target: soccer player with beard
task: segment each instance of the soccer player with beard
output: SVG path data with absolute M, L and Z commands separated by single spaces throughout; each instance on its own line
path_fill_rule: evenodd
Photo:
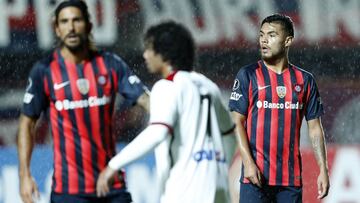
M 145 47 L 144 56 L 149 72 L 162 75 L 162 79 L 156 82 L 152 89 L 150 107 L 150 125 L 142 132 L 127 146 L 109 162 L 108 166 L 101 174 L 97 183 L 98 196 L 106 195 L 109 191 L 108 185 L 116 171 L 155 148 L 156 162 L 161 193 L 161 202 L 166 203 L 200 202 L 199 203 L 229 202 L 229 196 L 227 180 L 228 162 L 232 153 L 226 153 L 225 139 L 232 137 L 235 144 L 235 137 L 226 134 L 233 134 L 234 126 L 229 113 L 221 101 L 221 96 L 219 88 L 205 76 L 192 71 L 195 55 L 195 46 L 190 32 L 180 24 L 170 21 L 149 28 L 145 35 Z
M 18 138 L 19 169 L 21 198 L 26 203 L 34 202 L 34 196 L 38 196 L 39 192 L 30 171 L 30 162 L 34 141 L 33 131 L 37 120 L 42 112 L 46 113 L 50 123 L 54 149 L 54 169 L 51 198 L 51 202 L 72 203 L 131 202 L 131 195 L 127 192 L 122 170 L 117 174 L 108 194 L 100 198 L 96 196 L 96 181 L 101 170 L 105 168 L 108 162 L 115 154 L 115 140 L 112 133 L 112 118 L 114 110 L 114 103 L 117 92 L 124 97 L 127 104 L 131 105 L 138 104 L 148 110 L 149 98 L 145 87 L 122 59 L 115 54 L 96 50 L 91 40 L 91 30 L 92 26 L 86 3 L 80 0 L 62 1 L 56 8 L 54 18 L 54 28 L 60 44 L 51 55 L 36 63 L 30 72 L 29 81 L 24 98 L 22 112 L 20 119 Z
M 262 59 L 256 63 L 241 68 L 236 76 L 231 95 L 229 105 L 235 119 L 237 134 L 239 138 L 240 152 L 242 160 L 242 170 L 240 192 L 240 203 L 255 202 L 302 202 L 302 194 L 301 157 L 299 148 L 300 132 L 301 123 L 304 116 L 307 122 L 311 140 L 320 171 L 317 181 L 318 198 L 322 199 L 327 195 L 329 188 L 329 180 L 325 141 L 321 121 L 323 113 L 323 106 L 315 80 L 312 74 L 290 63 L 288 59 L 288 52 L 294 38 L 293 21 L 287 16 L 276 14 L 267 17 L 262 21 L 259 38 L 260 50 Z

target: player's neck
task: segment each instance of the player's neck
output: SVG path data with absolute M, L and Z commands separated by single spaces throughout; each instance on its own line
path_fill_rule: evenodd
M 263 61 L 267 68 L 271 69 L 273 71 L 278 74 L 280 74 L 284 72 L 288 67 L 289 62 L 287 57 L 282 57 L 282 58 L 271 60 L 263 60 Z
M 72 51 L 67 48 L 64 47 L 60 49 L 60 52 L 62 56 L 65 60 L 71 61 L 73 63 L 77 64 L 81 63 L 85 60 L 88 59 L 90 54 L 88 49 L 84 49 L 80 51 Z
M 167 65 L 164 65 L 162 69 L 161 74 L 163 78 L 167 78 L 168 76 L 174 72 L 174 71 L 171 65 L 165 64 Z

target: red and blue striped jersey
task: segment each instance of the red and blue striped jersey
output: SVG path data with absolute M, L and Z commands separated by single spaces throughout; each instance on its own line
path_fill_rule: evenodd
M 53 54 L 35 64 L 30 73 L 28 86 L 26 90 L 22 112 L 26 116 L 38 118 L 42 112 L 46 112 L 50 121 L 51 130 L 54 148 L 54 169 L 52 189 L 56 193 L 79 194 L 94 194 L 96 190 L 96 180 L 101 170 L 105 168 L 108 162 L 115 154 L 115 141 L 112 131 L 112 119 L 116 94 L 119 93 L 124 97 L 127 104 L 135 104 L 139 96 L 143 94 L 146 89 L 137 76 L 133 73 L 122 59 L 114 54 L 106 52 L 93 52 L 89 59 L 80 64 L 76 64 L 63 58 L 59 50 L 55 50 Z M 121 171 L 113 186 L 113 190 L 125 188 L 125 183 Z
M 250 148 L 252 156 L 263 175 L 268 185 L 289 186 L 302 186 L 301 169 L 301 157 L 299 149 L 300 133 L 301 124 L 304 116 L 308 120 L 319 118 L 323 113 L 323 107 L 319 92 L 313 76 L 309 73 L 291 64 L 283 73 L 278 74 L 266 67 L 262 60 L 257 63 L 241 68 L 236 77 L 230 98 L 229 107 L 231 111 L 235 111 L 247 117 L 246 122 L 246 129 Z M 249 180 L 243 178 L 243 170 L 241 181 L 249 184 Z

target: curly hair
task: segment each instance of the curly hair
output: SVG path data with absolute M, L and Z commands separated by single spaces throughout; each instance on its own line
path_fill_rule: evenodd
M 156 53 L 161 55 L 164 61 L 169 62 L 173 67 L 176 70 L 192 71 L 194 63 L 195 55 L 195 43 L 193 38 L 189 30 L 182 25 L 173 21 L 167 21 L 151 27 L 147 30 L 144 38 L 145 48 L 152 48 Z

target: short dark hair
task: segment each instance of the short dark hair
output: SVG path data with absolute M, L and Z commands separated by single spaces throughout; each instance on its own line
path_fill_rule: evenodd
M 285 31 L 288 35 L 289 36 L 294 37 L 294 27 L 292 19 L 289 16 L 281 14 L 274 14 L 267 17 L 262 21 L 261 26 L 266 23 L 278 23 L 282 25 Z
M 151 27 L 146 31 L 144 38 L 145 48 L 151 47 L 156 53 L 161 55 L 165 61 L 167 61 L 172 65 L 174 69 L 178 70 L 191 71 L 193 70 L 194 61 L 195 57 L 195 43 L 191 34 L 189 30 L 182 25 L 173 21 L 167 21 Z
M 90 13 L 89 15 L 87 4 L 82 0 L 68 0 L 61 2 L 56 8 L 54 14 L 55 20 L 55 24 L 59 23 L 58 22 L 59 12 L 60 14 L 61 10 L 67 7 L 75 7 L 79 9 L 82 13 L 85 21 L 86 21 L 87 24 L 90 24 Z

